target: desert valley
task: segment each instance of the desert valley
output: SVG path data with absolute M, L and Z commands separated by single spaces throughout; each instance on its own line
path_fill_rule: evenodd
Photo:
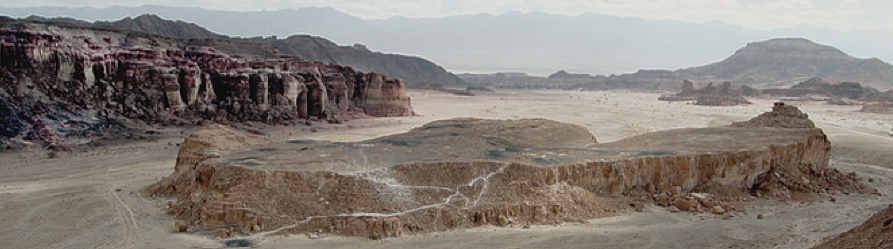
M 9 248 L 593 248 L 891 248 L 893 242 L 893 91 L 893 66 L 879 59 L 858 59 L 832 47 L 801 38 L 776 38 L 746 43 L 727 59 L 703 66 L 674 70 L 646 70 L 610 76 L 568 73 L 564 69 L 544 78 L 524 73 L 454 74 L 424 58 L 373 51 L 361 45 L 341 46 L 320 37 L 297 35 L 286 38 L 239 38 L 215 34 L 191 23 L 144 15 L 117 21 L 88 22 L 69 18 L 3 18 L 0 22 L 0 164 L 0 236 Z

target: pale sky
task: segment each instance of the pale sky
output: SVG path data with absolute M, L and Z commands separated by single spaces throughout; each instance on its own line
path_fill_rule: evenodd
M 836 30 L 847 31 L 854 29 L 865 30 L 882 30 L 893 31 L 893 1 L 885 0 L 755 0 L 751 1 L 737 0 L 590 0 L 586 1 L 562 0 L 355 0 L 258 0 L 254 1 L 238 0 L 160 0 L 151 2 L 156 5 L 191 7 L 235 11 L 251 11 L 289 9 L 296 9 L 304 7 L 333 7 L 346 13 L 366 19 L 381 19 L 397 16 L 417 18 L 486 13 L 497 15 L 510 11 L 532 12 L 537 11 L 556 14 L 577 15 L 585 12 L 638 17 L 651 20 L 678 20 L 698 23 L 720 21 L 755 29 L 766 30 L 791 27 L 803 23 L 819 27 L 828 27 Z M 101 8 L 117 5 L 124 6 L 139 6 L 147 3 L 143 0 L 0 0 L 3 7 L 30 7 L 41 6 L 82 7 L 87 6 Z

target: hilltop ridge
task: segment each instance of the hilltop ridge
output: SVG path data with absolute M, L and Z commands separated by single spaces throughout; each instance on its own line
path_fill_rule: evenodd
M 454 86 L 463 86 L 468 84 L 457 76 L 447 71 L 442 67 L 421 57 L 375 52 L 370 50 L 364 46 L 341 46 L 323 37 L 307 35 L 293 35 L 281 40 L 275 36 L 240 38 L 226 36 L 212 32 L 198 24 L 181 21 L 167 20 L 153 14 L 143 14 L 134 18 L 128 17 L 115 21 L 99 21 L 92 23 L 79 20 L 66 18 L 58 19 L 49 19 L 31 16 L 30 20 L 60 21 L 88 27 L 101 28 L 109 28 L 141 32 L 174 38 L 187 39 L 203 39 L 215 44 L 225 43 L 229 40 L 256 42 L 270 44 L 283 53 L 309 60 L 348 66 L 362 72 L 377 72 L 397 78 L 401 78 L 410 86 L 420 84 L 436 84 Z M 234 49 L 236 53 L 245 52 L 240 49 Z
M 733 82 L 738 84 L 761 83 L 770 86 L 780 86 L 789 85 L 809 78 L 818 77 L 833 81 L 854 81 L 877 87 L 889 87 L 893 82 L 893 66 L 876 58 L 866 59 L 855 58 L 836 48 L 831 46 L 819 44 L 804 38 L 778 38 L 769 40 L 749 43 L 722 61 L 703 66 L 689 68 L 676 71 L 677 77 L 708 80 L 713 79 Z

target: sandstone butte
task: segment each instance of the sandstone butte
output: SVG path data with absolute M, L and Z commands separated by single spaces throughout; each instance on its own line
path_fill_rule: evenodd
M 844 175 L 828 166 L 830 143 L 823 132 L 795 107 L 777 103 L 772 112 L 726 127 L 677 129 L 643 134 L 610 143 L 598 143 L 585 127 L 542 119 L 503 120 L 457 119 L 435 121 L 403 133 L 357 142 L 333 142 L 309 140 L 274 141 L 242 133 L 220 125 L 207 126 L 187 137 L 180 149 L 174 173 L 141 191 L 146 197 L 169 197 L 167 213 L 174 217 L 177 232 L 216 231 L 217 236 L 289 234 L 364 236 L 372 239 L 489 225 L 517 227 L 582 221 L 612 215 L 651 204 L 689 212 L 713 213 L 727 218 L 745 210 L 745 201 L 762 198 L 797 199 L 833 193 L 872 193 L 852 174 Z
M 340 122 L 339 113 L 359 112 L 374 116 L 406 116 L 414 114 L 403 82 L 377 73 L 358 72 L 349 67 L 308 61 L 280 54 L 271 47 L 253 43 L 221 42 L 232 50 L 246 51 L 240 54 L 227 53 L 215 47 L 194 45 L 209 42 L 205 40 L 174 39 L 142 33 L 108 29 L 94 29 L 60 24 L 1 19 L 0 24 L 0 112 L 9 114 L 0 119 L 6 128 L 1 131 L 3 136 L 41 142 L 51 149 L 64 148 L 63 133 L 96 120 L 121 118 L 138 119 L 148 123 L 168 125 L 257 121 L 276 124 L 303 118 Z M 64 127 L 57 127 L 51 116 L 65 116 L 79 121 Z M 266 48 L 274 51 L 252 51 Z

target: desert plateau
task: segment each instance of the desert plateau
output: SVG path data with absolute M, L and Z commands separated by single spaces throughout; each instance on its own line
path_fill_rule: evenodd
M 174 218 L 164 213 L 170 198 L 147 198 L 139 191 L 174 172 L 178 150 L 186 134 L 149 142 L 135 143 L 77 152 L 60 152 L 50 159 L 45 152 L 3 153 L 3 206 L 4 236 L 11 248 L 58 247 L 131 248 L 222 248 L 228 240 L 246 239 L 259 248 L 317 247 L 322 248 L 445 248 L 466 247 L 509 248 L 521 247 L 542 248 L 558 245 L 562 247 L 648 248 L 811 248 L 829 237 L 851 229 L 891 203 L 889 182 L 893 180 L 890 164 L 893 141 L 887 133 L 893 117 L 880 114 L 858 112 L 858 108 L 805 101 L 786 104 L 799 107 L 826 133 L 831 143 L 830 167 L 845 173 L 854 172 L 863 185 L 878 190 L 880 195 L 855 193 L 817 196 L 809 199 L 778 200 L 757 198 L 742 205 L 745 212 L 726 218 L 710 213 L 673 212 L 657 205 L 645 205 L 639 212 L 630 207 L 599 218 L 520 227 L 487 225 L 456 229 L 442 229 L 425 233 L 371 240 L 367 237 L 332 235 L 318 231 L 278 234 L 258 233 L 219 239 L 210 231 L 176 234 Z M 619 92 L 535 91 L 502 91 L 470 97 L 427 91 L 409 91 L 418 116 L 359 119 L 340 124 L 316 125 L 317 133 L 306 127 L 267 127 L 263 131 L 273 141 L 323 140 L 349 143 L 407 131 L 433 121 L 458 117 L 509 120 L 543 117 L 585 127 L 601 144 L 644 133 L 681 128 L 700 128 L 726 126 L 733 122 L 747 120 L 771 109 L 773 100 L 755 100 L 752 106 L 710 107 L 657 100 L 658 94 Z

